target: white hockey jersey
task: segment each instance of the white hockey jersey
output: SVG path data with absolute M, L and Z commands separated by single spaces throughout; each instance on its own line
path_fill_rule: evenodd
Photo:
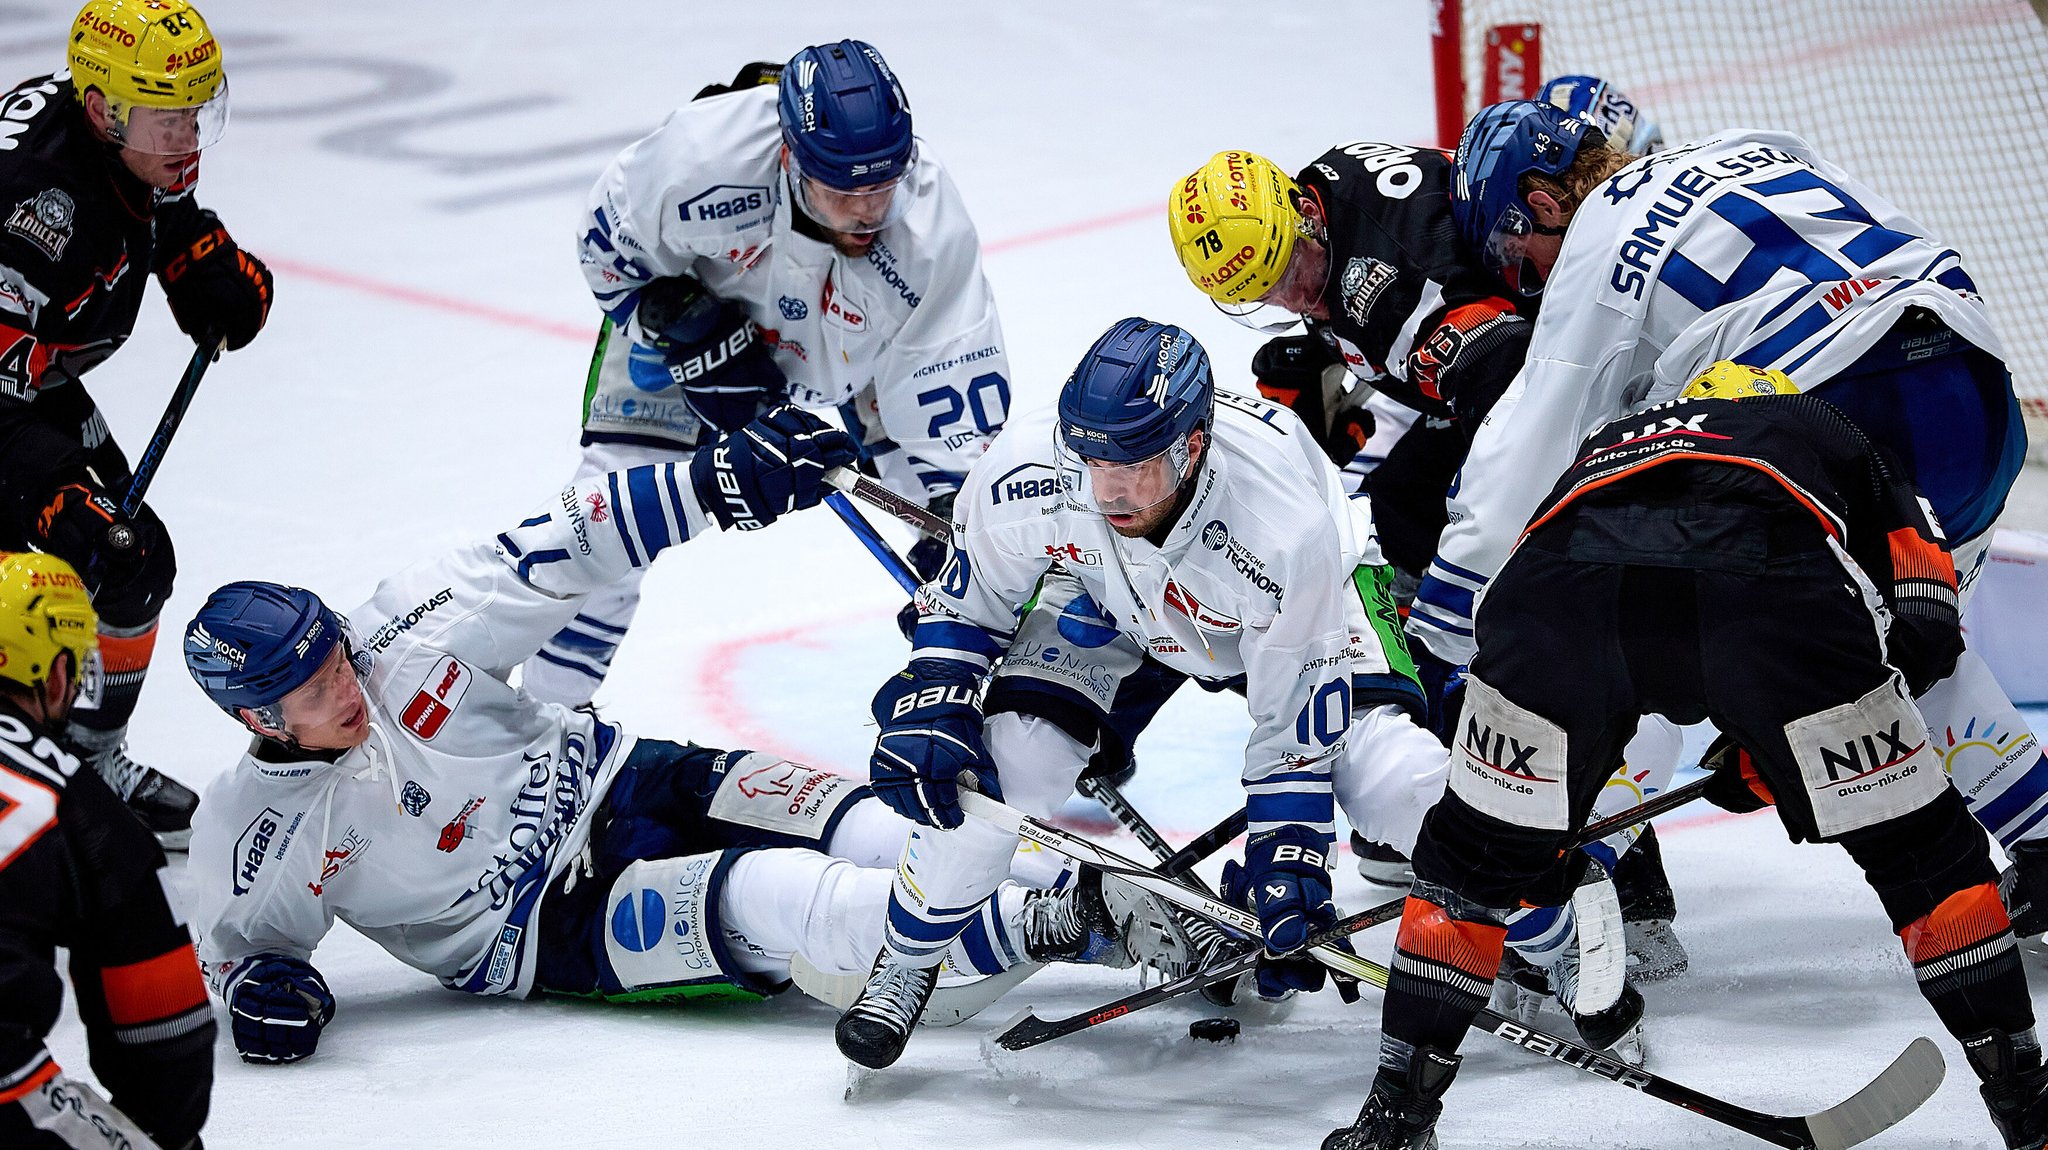
M 1243 773 L 1255 832 L 1284 822 L 1329 822 L 1328 766 L 1342 753 L 1355 692 L 1407 698 L 1381 647 L 1383 639 L 1399 639 L 1396 620 L 1370 618 L 1353 580 L 1358 567 L 1383 563 L 1366 502 L 1346 496 L 1339 475 L 1293 412 L 1264 401 L 1218 392 L 1215 429 L 1192 502 L 1161 545 L 1117 535 L 1102 516 L 1066 506 L 1055 461 L 1056 411 L 1049 408 L 1017 418 L 975 468 L 955 505 L 955 556 L 938 580 L 920 589 L 915 658 L 954 658 L 984 672 L 1004 652 L 1043 575 L 1058 568 L 1078 580 L 1109 621 L 1159 662 L 1201 680 L 1224 683 L 1242 676 L 1254 730 L 1246 747 Z
M 1956 252 L 1929 238 L 1927 230 L 1789 134 L 1741 128 L 1638 160 L 1589 193 L 1568 227 L 1522 371 L 1481 425 L 1449 498 L 1449 522 L 1409 615 L 1409 631 L 1452 664 L 1470 661 L 1475 597 L 1503 563 L 1534 511 L 1589 433 L 1612 418 L 1669 400 L 1702 368 L 1721 358 L 1781 370 L 1809 390 L 1853 364 L 1912 307 L 1927 309 L 1977 348 L 2003 356 L 1986 310 Z
M 330 762 L 309 755 L 292 762 L 249 754 L 208 788 L 194 821 L 187 878 L 197 950 L 217 991 L 224 993 L 242 960 L 265 952 L 307 958 L 338 917 L 408 964 L 456 989 L 489 994 L 531 992 L 537 903 L 544 887 L 582 851 L 594 813 L 635 740 L 588 709 L 541 702 L 507 684 L 506 676 L 573 616 L 585 595 L 648 563 L 662 549 L 715 527 L 676 468 L 647 466 L 564 489 L 554 507 L 496 538 L 407 569 L 383 581 L 369 601 L 349 614 L 358 652 L 372 663 L 364 683 L 372 726 L 367 741 Z
M 901 447 L 918 483 L 911 486 L 885 469 L 884 478 L 915 499 L 954 489 L 1004 421 L 1010 399 L 1009 371 L 993 295 L 981 269 L 979 239 L 957 190 L 930 146 L 920 138 L 916 162 L 896 194 L 911 200 L 903 218 L 883 231 L 866 255 L 849 257 L 792 229 L 790 195 L 779 161 L 781 137 L 773 85 L 701 99 L 677 109 L 661 127 L 617 156 L 594 187 L 580 247 L 585 279 L 621 335 L 639 342 L 636 312 L 639 289 L 656 277 L 691 274 L 716 297 L 745 305 L 789 382 L 792 401 L 814 409 L 856 403 L 861 421 Z M 694 443 L 698 425 L 674 384 L 659 392 L 641 392 L 620 374 L 598 381 L 586 404 L 588 432 Z

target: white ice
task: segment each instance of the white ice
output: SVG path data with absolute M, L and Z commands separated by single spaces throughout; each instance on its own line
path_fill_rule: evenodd
M 1238 389 L 1257 338 L 1219 317 L 1183 279 L 1159 223 L 1168 186 L 1221 147 L 1252 147 L 1295 167 L 1342 139 L 1430 141 L 1426 0 L 1251 4 L 1196 0 L 1006 4 L 424 3 L 203 0 L 233 76 L 233 128 L 206 157 L 199 195 L 277 274 L 277 306 L 260 340 L 214 365 L 150 498 L 177 536 L 180 582 L 133 732 L 135 752 L 197 787 L 235 760 L 244 738 L 182 674 L 174 636 L 208 589 L 235 577 L 292 581 L 353 605 L 388 571 L 523 515 L 572 471 L 582 381 L 598 319 L 574 262 L 584 191 L 610 155 L 705 84 L 813 42 L 858 35 L 880 46 L 905 81 L 921 133 L 950 166 L 984 235 L 1023 406 L 1047 401 L 1079 353 L 1111 321 L 1134 312 L 1193 327 Z M 316 1057 L 295 1067 L 246 1067 L 221 1038 L 210 1147 L 940 1147 L 1024 1143 L 1052 1147 L 1310 1146 L 1356 1112 L 1375 1057 L 1377 996 L 1347 1010 L 1326 994 L 1225 1048 L 1186 1038 L 1194 1007 L 1166 1006 L 1032 1052 L 983 1054 L 1000 1020 L 1029 1002 L 1063 1014 L 1128 991 L 1131 978 L 1097 969 L 1053 970 L 963 1028 L 923 1033 L 859 1103 L 847 1104 L 827 1009 L 799 998 L 716 1009 L 640 1009 L 476 999 L 446 991 L 340 927 L 315 956 L 341 1003 Z M 1918 1033 L 1938 1033 L 1873 897 L 1837 851 L 1788 846 L 1770 818 L 1692 817 L 1669 823 L 1666 850 L 1694 963 L 1689 979 L 1649 991 L 1656 1070 L 1757 1108 L 1808 1111 L 1846 1096 Z M 822 510 L 766 532 L 697 542 L 660 564 L 600 704 L 647 734 L 777 750 L 858 773 L 866 762 L 868 696 L 904 653 L 890 619 L 902 596 Z M 1744 1146 L 1742 1137 L 1654 1101 L 1474 1036 L 1442 1130 L 1446 1146 Z M 1245 719 L 1228 698 L 1184 698 L 1144 743 L 1133 798 L 1175 834 L 1190 835 L 1231 810 Z M 191 347 L 152 298 L 134 338 L 90 383 L 131 456 L 143 445 Z M 1959 1054 L 1944 1037 L 1950 1080 L 1926 1107 L 1873 1146 L 1978 1148 L 1993 1137 Z M 0 9 L 0 64 L 21 78 L 58 66 L 70 0 Z M 86 1071 L 81 1031 L 67 1020 L 53 1044 L 73 1074 Z M 1337 897 L 1353 909 L 1389 896 L 1344 874 Z M 1391 933 L 1383 927 L 1361 949 L 1384 957 Z

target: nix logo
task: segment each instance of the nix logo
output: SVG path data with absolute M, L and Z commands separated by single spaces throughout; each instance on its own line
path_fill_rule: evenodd
M 1827 745 L 1817 748 L 1827 780 L 1822 787 L 1855 780 L 1885 770 L 1909 759 L 1928 745 L 1925 739 L 1909 746 L 1901 737 L 1901 721 L 1893 721 L 1888 730 L 1868 733 L 1841 743 L 1839 751 Z
M 1631 441 L 1680 432 L 1699 434 L 1703 434 L 1701 425 L 1707 414 L 1703 412 L 1682 420 L 1676 417 L 1669 417 L 1645 425 L 1630 435 L 1627 441 Z M 1728 438 L 1722 435 L 1714 438 Z
M 1537 744 L 1526 744 L 1481 722 L 1476 717 L 1468 719 L 1463 750 L 1473 760 L 1493 770 L 1531 782 L 1554 782 L 1558 780 L 1544 779 L 1535 772 L 1529 762 L 1540 748 Z

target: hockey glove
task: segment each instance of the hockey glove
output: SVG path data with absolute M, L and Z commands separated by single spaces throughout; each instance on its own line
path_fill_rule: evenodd
M 116 626 L 138 626 L 156 617 L 169 595 L 175 570 L 175 555 L 155 513 L 145 504 L 132 519 L 121 515 L 117 499 L 80 468 L 48 494 L 28 525 L 28 535 L 36 548 L 67 560 L 91 582 L 94 606 L 102 619 Z
M 1891 665 L 1899 670 L 1911 695 L 1916 698 L 1924 694 L 1937 683 L 1951 676 L 1964 649 L 1964 639 L 1953 617 L 1941 618 L 1895 609 L 1886 637 L 1886 656 Z
M 929 537 L 921 537 L 909 550 L 906 560 L 920 582 L 928 583 L 936 579 L 949 554 L 946 544 Z M 898 628 L 907 640 L 914 640 L 914 634 L 919 618 L 917 605 L 914 599 L 900 609 L 897 616 Z
M 264 325 L 273 297 L 273 277 L 264 262 L 239 247 L 211 211 L 200 211 L 201 224 L 198 238 L 163 264 L 159 274 L 168 304 L 180 329 L 201 345 L 223 339 L 228 350 L 240 349 L 250 343 Z
M 642 288 L 635 312 L 641 334 L 628 350 L 628 376 L 637 389 L 653 393 L 677 386 L 693 412 L 721 433 L 735 431 L 785 399 L 787 383 L 759 331 L 740 304 L 715 298 L 690 276 L 658 278 Z
M 1408 645 L 1416 666 L 1417 679 L 1422 688 L 1429 711 L 1429 728 L 1448 746 L 1455 741 L 1457 723 L 1461 713 L 1465 687 L 1466 666 L 1450 664 L 1431 651 L 1425 643 L 1410 638 Z
M 2008 911 L 2014 935 L 2025 940 L 2048 932 L 2048 841 L 2027 840 L 2014 843 L 2007 851 L 2013 862 L 2000 876 L 1999 889 Z
M 1224 900 L 1247 906 L 1257 914 L 1266 951 L 1256 972 L 1259 996 L 1276 1000 L 1295 990 L 1314 992 L 1323 987 L 1327 968 L 1306 953 L 1285 958 L 1274 956 L 1299 949 L 1309 936 L 1332 925 L 1337 917 L 1331 898 L 1329 859 L 1334 838 L 1301 825 L 1290 825 L 1257 835 L 1247 843 L 1244 863 L 1226 862 L 1221 880 Z M 1355 986 L 1340 986 L 1348 1003 L 1356 995 Z M 1348 942 L 1336 944 L 1348 950 Z
M 286 956 L 268 955 L 249 960 L 252 964 L 232 983 L 229 998 L 234 1043 L 243 1060 L 252 1063 L 290 1063 L 313 1055 L 321 1029 L 333 1018 L 336 1003 L 319 973 L 307 962 Z
M 1701 761 L 1701 766 L 1712 771 L 1703 794 L 1713 804 L 1734 813 L 1749 813 L 1775 803 L 1775 795 L 1759 773 L 1752 755 L 1729 735 L 1721 734 L 1709 746 Z
M 959 828 L 964 818 L 958 800 L 958 775 L 965 770 L 975 771 L 980 791 L 1000 799 L 994 767 L 983 742 L 982 716 L 971 675 L 936 659 L 914 659 L 909 666 L 886 682 L 874 697 L 872 711 L 881 729 L 870 762 L 871 786 L 894 811 L 921 825 L 947 829 Z
M 739 430 L 698 449 L 690 461 L 691 484 L 700 502 L 725 529 L 755 530 L 774 522 L 779 516 L 818 505 L 826 492 L 825 472 L 853 461 L 856 453 L 851 437 L 802 409 L 784 404 Z
M 1349 462 L 1370 438 L 1375 426 L 1373 415 L 1362 407 L 1366 392 L 1359 388 L 1355 397 L 1331 390 L 1324 382 L 1325 371 L 1341 361 L 1317 334 L 1278 337 L 1265 343 L 1254 355 L 1251 366 L 1261 395 L 1294 411 L 1308 427 L 1326 453 L 1339 467 Z

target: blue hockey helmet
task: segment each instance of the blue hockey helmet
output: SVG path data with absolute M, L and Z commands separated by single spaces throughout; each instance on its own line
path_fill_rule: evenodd
M 1135 317 L 1121 320 L 1094 342 L 1062 387 L 1058 405 L 1057 445 L 1068 502 L 1085 510 L 1108 514 L 1129 514 L 1172 496 L 1189 476 L 1189 436 L 1198 427 L 1212 427 L 1216 393 L 1209 356 L 1192 334 L 1178 327 Z
M 778 80 L 778 114 L 791 168 L 791 187 L 803 209 L 827 229 L 857 233 L 877 231 L 901 217 L 905 199 L 891 194 L 914 164 L 916 151 L 910 107 L 900 84 L 876 48 L 858 39 L 804 48 L 783 69 Z
M 1536 97 L 1537 101 L 1550 104 L 1570 114 L 1584 117 L 1604 134 L 1608 146 L 1628 155 L 1641 156 L 1660 150 L 1663 145 L 1662 129 L 1644 114 L 1643 110 L 1612 84 L 1594 76 L 1568 75 L 1546 80 Z
M 1466 126 L 1455 153 L 1452 209 L 1461 236 L 1512 289 L 1526 298 L 1541 294 L 1543 283 L 1533 268 L 1525 266 L 1526 239 L 1538 229 L 1534 212 L 1518 188 L 1521 177 L 1529 172 L 1555 176 L 1568 169 L 1590 133 L 1596 141 L 1602 138 L 1588 120 L 1547 103 L 1516 100 L 1484 107 Z
M 185 631 L 184 658 L 188 671 L 210 699 L 232 716 L 242 707 L 256 711 L 267 727 L 281 727 L 280 700 L 312 678 L 344 635 L 343 621 L 311 591 L 268 582 L 244 581 L 223 585 L 208 597 Z

